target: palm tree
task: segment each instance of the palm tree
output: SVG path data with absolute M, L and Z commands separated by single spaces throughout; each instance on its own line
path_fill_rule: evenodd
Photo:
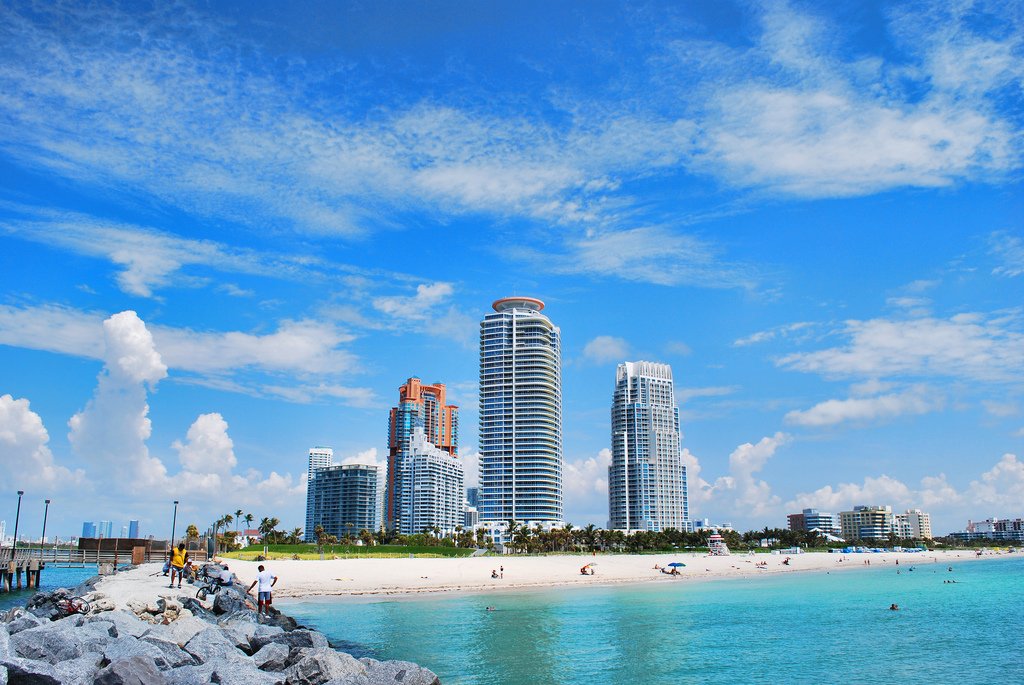
M 239 509 L 235 511 L 234 517 L 235 515 L 235 519 L 236 535 L 238 531 L 238 526 L 241 521 L 243 517 L 243 510 Z
M 188 540 L 198 539 L 199 535 L 199 530 L 195 524 L 189 524 L 186 530 L 186 536 Z
M 298 527 L 295 527 L 288 536 L 288 542 L 291 544 L 299 544 L 301 538 L 303 533 L 302 529 Z

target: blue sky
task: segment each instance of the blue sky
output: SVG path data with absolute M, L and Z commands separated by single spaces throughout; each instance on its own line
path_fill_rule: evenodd
M 1022 192 L 1022 3 L 720 3 L 577 3 L 273 3 L 58 6 L 7 3 L 0 10 L 0 475 L 10 532 L 17 488 L 26 490 L 22 521 L 37 536 L 43 498 L 52 498 L 49 531 L 76 535 L 83 520 L 141 518 L 144 533 L 167 534 L 172 499 L 182 500 L 179 520 L 203 525 L 236 508 L 303 526 L 305 452 L 311 445 L 332 445 L 337 459 L 383 460 L 388 409 L 407 376 L 447 383 L 461 410 L 461 451 L 472 474 L 476 464 L 477 325 L 493 300 L 512 293 L 540 297 L 562 331 L 566 516 L 575 524 L 605 524 L 610 402 L 616 363 L 644 358 L 672 364 L 681 411 L 693 515 L 747 527 L 784 525 L 787 511 L 880 503 L 931 510 L 938 532 L 960 529 L 969 517 L 1024 516 L 1024 202 Z

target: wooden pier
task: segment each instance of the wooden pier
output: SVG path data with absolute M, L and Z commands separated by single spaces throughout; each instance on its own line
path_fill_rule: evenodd
M 0 549 L 0 593 L 15 590 L 39 588 L 41 577 L 46 567 L 78 568 L 95 567 L 98 574 L 103 567 L 114 569 L 123 564 L 138 564 L 154 561 L 163 561 L 166 556 L 165 550 L 153 550 L 148 547 L 135 547 L 130 551 L 115 549 L 27 548 L 20 548 L 16 550 L 5 548 Z M 206 560 L 205 550 L 189 550 L 190 557 L 198 563 Z

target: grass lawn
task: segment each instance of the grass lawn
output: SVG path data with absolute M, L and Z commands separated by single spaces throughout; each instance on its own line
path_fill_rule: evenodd
M 460 548 L 425 546 L 380 545 L 370 546 L 346 545 L 335 545 L 323 547 L 323 559 L 382 558 L 400 558 L 414 555 L 419 558 L 463 557 L 470 556 L 475 550 L 471 548 Z M 268 546 L 267 560 L 292 559 L 318 560 L 322 557 L 318 552 L 315 544 L 274 544 Z M 241 550 L 220 555 L 229 558 L 252 561 L 259 555 L 264 555 L 264 545 L 249 546 Z

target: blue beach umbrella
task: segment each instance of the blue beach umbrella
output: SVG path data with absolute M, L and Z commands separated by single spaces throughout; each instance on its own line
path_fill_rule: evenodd
M 679 562 L 673 562 L 666 565 L 669 567 L 683 567 L 687 566 L 683 563 Z

